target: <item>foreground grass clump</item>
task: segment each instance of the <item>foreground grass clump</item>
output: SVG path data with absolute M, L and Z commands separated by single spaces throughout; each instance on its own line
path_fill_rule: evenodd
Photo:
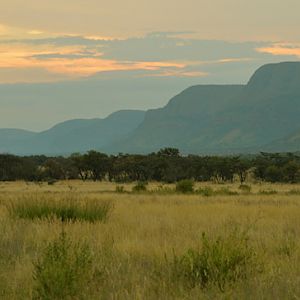
M 229 234 L 227 237 L 221 236 L 215 239 L 208 238 L 203 232 L 202 239 L 202 245 L 200 249 L 190 249 L 180 257 L 174 255 L 173 268 L 173 273 L 175 277 L 191 288 L 197 287 L 206 288 L 210 286 L 216 286 L 220 291 L 224 292 L 227 286 L 232 285 L 237 281 L 246 278 L 254 269 L 254 251 L 249 245 L 248 238 L 246 234 L 236 231 Z
M 181 193 L 193 193 L 194 191 L 194 181 L 190 180 L 182 180 L 178 182 L 177 181 L 176 188 L 176 192 Z
M 112 203 L 108 202 L 92 200 L 80 200 L 70 198 L 72 199 L 63 199 L 59 200 L 53 199 L 23 199 L 12 202 L 9 207 L 10 214 L 15 217 L 32 220 L 37 219 L 51 219 L 55 218 L 60 220 L 63 222 L 86 221 L 91 222 L 104 222 L 108 219 L 112 209 Z
M 39 260 L 34 265 L 34 299 L 77 299 L 83 296 L 86 292 L 93 275 L 92 260 L 92 254 L 90 249 L 87 244 L 74 243 L 70 241 L 64 232 L 62 232 L 59 237 L 47 246 Z

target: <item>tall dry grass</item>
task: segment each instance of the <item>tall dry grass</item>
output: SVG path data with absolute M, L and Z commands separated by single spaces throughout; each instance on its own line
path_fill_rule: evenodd
M 297 299 L 300 295 L 300 195 L 291 191 L 300 190 L 299 186 L 285 185 L 251 184 L 251 192 L 246 192 L 239 189 L 239 185 L 196 184 L 195 189 L 210 187 L 214 192 L 226 188 L 239 194 L 232 195 L 220 192 L 207 196 L 200 193 L 186 194 L 151 192 L 162 188 L 157 183 L 149 183 L 146 193 L 129 193 L 133 185 L 123 185 L 127 193 L 115 193 L 115 185 L 107 183 L 60 182 L 52 186 L 21 183 L 0 183 L 0 299 L 32 299 L 39 284 L 34 277 L 36 262 L 42 261 L 46 250 L 58 241 L 63 229 L 71 244 L 81 244 L 88 245 L 92 259 L 93 276 L 86 282 L 87 288 L 81 297 L 88 299 Z M 247 264 L 247 276 L 241 276 L 231 284 L 222 284 L 222 290 L 215 284 L 202 285 L 188 284 L 181 278 L 175 281 L 173 268 L 170 264 L 175 255 L 179 258 L 185 257 L 190 249 L 201 255 L 212 252 L 203 252 L 203 232 L 214 248 L 216 240 L 221 239 L 228 248 L 229 254 L 235 252 L 227 238 L 236 228 L 247 231 L 247 246 L 254 254 L 251 258 L 251 264 Z M 72 197 L 86 201 L 114 202 L 114 208 L 106 222 L 96 222 L 78 221 L 65 223 L 58 219 L 33 219 L 14 218 L 10 215 L 7 203 L 20 201 L 24 196 L 29 201 L 39 198 L 45 201 L 60 201 Z M 213 255 L 209 260 L 215 264 L 223 258 L 215 259 Z M 260 191 L 271 191 L 269 194 Z M 172 189 L 174 185 L 166 187 Z

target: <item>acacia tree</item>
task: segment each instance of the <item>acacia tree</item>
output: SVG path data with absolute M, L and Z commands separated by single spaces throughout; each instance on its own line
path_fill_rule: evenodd
M 77 170 L 77 172 L 79 176 L 83 181 L 87 180 L 89 175 L 88 168 L 88 167 L 85 160 L 85 156 L 78 153 L 73 153 L 70 158 L 73 163 L 73 164 Z
M 109 157 L 105 154 L 92 150 L 90 151 L 84 155 L 84 161 L 88 170 L 89 170 L 91 177 L 94 181 L 101 180 L 104 178 L 107 173 L 108 172 L 110 163 L 109 162 Z
M 251 166 L 251 162 L 249 160 L 238 158 L 240 157 L 235 157 L 237 158 L 233 158 L 234 169 L 236 174 L 238 175 L 241 184 L 242 184 L 246 181 L 247 175 L 249 170 Z

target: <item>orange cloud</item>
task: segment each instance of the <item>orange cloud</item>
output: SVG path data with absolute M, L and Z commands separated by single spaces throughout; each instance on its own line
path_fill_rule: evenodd
M 265 53 L 274 55 L 279 56 L 295 56 L 300 57 L 300 46 L 296 44 L 284 43 L 282 44 L 274 44 L 273 46 L 269 47 L 257 48 L 256 50 L 261 53 Z
M 107 60 L 99 58 L 82 58 L 78 59 L 53 59 L 42 62 L 37 60 L 33 61 L 37 66 L 46 68 L 49 72 L 64 74 L 75 77 L 89 76 L 100 72 L 109 71 L 139 70 L 158 70 L 162 68 L 183 68 L 185 65 L 175 63 L 161 62 L 120 62 L 113 60 Z
M 90 76 L 97 73 L 107 71 L 141 70 L 149 70 L 156 71 L 167 68 L 175 68 L 179 69 L 184 68 L 187 64 L 172 62 L 139 62 L 110 60 L 101 58 L 102 54 L 95 51 L 93 53 L 92 51 L 93 57 L 60 58 L 39 58 L 38 55 L 49 55 L 53 54 L 66 55 L 79 54 L 85 50 L 84 46 L 72 46 L 56 47 L 52 45 L 42 45 L 33 47 L 28 45 L 15 45 L 12 47 L 9 45 L 0 45 L 0 68 L 11 68 L 18 69 L 33 68 L 44 69 L 51 73 L 58 74 L 62 74 L 68 77 L 81 77 Z

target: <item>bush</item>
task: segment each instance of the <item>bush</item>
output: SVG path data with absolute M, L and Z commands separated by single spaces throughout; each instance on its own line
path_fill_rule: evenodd
M 140 192 L 147 191 L 147 184 L 148 184 L 147 182 L 139 181 L 132 189 L 133 192 Z
M 125 191 L 124 186 L 118 186 L 120 185 L 116 186 L 116 191 L 115 189 L 116 193 L 124 193 Z
M 260 189 L 259 194 L 266 195 L 274 195 L 278 193 L 276 190 L 261 190 Z
M 204 289 L 210 285 L 216 285 L 222 292 L 225 291 L 226 286 L 232 284 L 238 280 L 247 277 L 253 265 L 253 259 L 254 253 L 252 249 L 249 245 L 247 235 L 235 232 L 224 238 L 220 237 L 216 239 L 209 239 L 204 233 L 202 237 L 202 246 L 200 250 L 194 249 L 189 249 L 185 254 L 180 257 L 174 255 L 173 268 L 173 273 L 177 279 L 183 280 L 183 281 L 190 289 L 199 286 Z
M 67 199 L 58 201 L 54 199 L 46 199 L 42 200 L 34 199 L 27 199 L 23 200 L 18 200 L 13 202 L 9 207 L 9 211 L 11 215 L 19 218 L 35 220 L 36 219 L 51 219 L 56 218 L 64 222 L 85 221 L 94 222 L 98 221 L 103 222 L 107 221 L 108 218 L 113 207 L 111 202 L 102 202 L 95 200 L 80 201 L 76 199 Z
M 203 187 L 205 188 L 200 188 L 197 190 L 197 194 L 198 193 L 202 195 L 207 197 L 215 195 L 214 194 L 214 192 L 212 188 L 208 187 Z
M 286 193 L 289 195 L 300 195 L 300 190 L 298 189 L 293 189 L 291 190 L 290 190 Z
M 178 182 L 177 181 L 176 188 L 176 192 L 183 193 L 193 193 L 194 191 L 194 181 L 186 179 L 187 180 L 182 180 Z
M 53 185 L 58 182 L 56 179 L 50 179 L 47 181 L 48 185 Z
M 92 262 L 92 257 L 90 249 L 86 244 L 73 243 L 67 238 L 65 233 L 61 233 L 58 239 L 48 245 L 42 256 L 34 265 L 34 272 L 33 276 L 35 284 L 34 291 L 34 298 L 39 299 L 77 299 L 83 296 L 93 275 Z
M 231 191 L 228 187 L 224 187 L 214 192 L 218 195 L 238 195 L 238 192 L 234 191 Z
M 239 187 L 240 190 L 246 193 L 250 193 L 251 191 L 251 186 L 245 184 L 241 184 Z

